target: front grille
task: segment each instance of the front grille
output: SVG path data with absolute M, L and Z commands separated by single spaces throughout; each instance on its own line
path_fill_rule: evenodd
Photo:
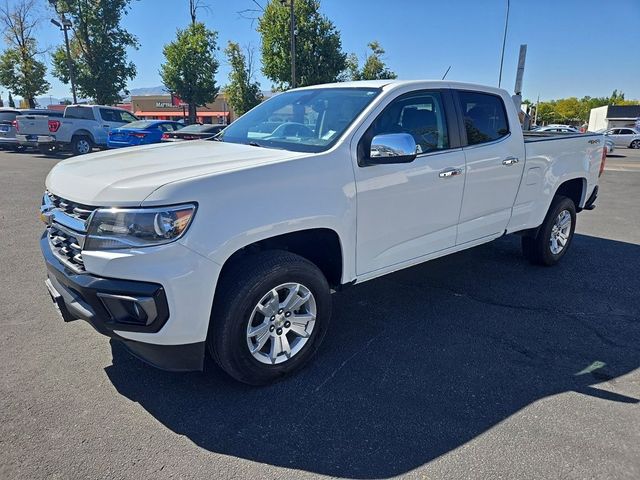
M 84 241 L 84 235 L 72 231 L 64 228 L 56 224 L 54 224 L 48 228 L 47 233 L 51 249 L 54 255 L 64 264 L 76 273 L 81 273 L 85 271 L 82 255 L 82 245 Z
M 47 191 L 46 194 L 53 207 L 63 212 L 67 215 L 85 222 L 97 207 L 84 205 L 67 200 L 57 196 Z
M 91 215 L 98 207 L 89 206 L 70 201 L 47 192 L 44 196 L 41 211 L 49 218 L 47 234 L 50 247 L 54 255 L 68 268 L 77 273 L 85 272 L 82 254 L 87 227 L 87 221 Z

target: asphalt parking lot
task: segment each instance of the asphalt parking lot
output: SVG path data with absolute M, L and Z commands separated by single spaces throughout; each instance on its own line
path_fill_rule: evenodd
M 63 324 L 56 315 L 44 285 L 45 271 L 37 245 L 42 228 L 37 216 L 45 175 L 58 160 L 34 154 L 0 153 L 0 479 L 81 478 L 266 478 L 275 479 L 341 477 L 365 479 L 393 477 L 441 479 L 513 478 L 639 479 L 640 471 L 640 151 L 620 149 L 609 160 L 596 210 L 580 214 L 573 248 L 556 268 L 532 267 L 521 258 L 518 238 L 510 237 L 357 286 L 335 296 L 332 325 L 316 360 L 298 375 L 270 387 L 253 388 L 235 383 L 209 363 L 206 373 L 172 374 L 149 368 L 82 322 Z

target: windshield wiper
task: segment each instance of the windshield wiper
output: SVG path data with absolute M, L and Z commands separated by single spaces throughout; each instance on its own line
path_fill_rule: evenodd
M 267 148 L 264 145 L 260 144 L 259 143 L 255 141 L 250 141 L 252 142 L 248 142 L 247 145 L 252 146 L 264 148 Z

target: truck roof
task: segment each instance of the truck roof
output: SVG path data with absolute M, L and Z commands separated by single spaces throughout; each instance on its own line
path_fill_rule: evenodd
M 506 91 L 500 88 L 485 85 L 461 82 L 442 80 L 426 79 L 424 80 L 369 80 L 359 81 L 341 82 L 322 84 L 298 88 L 297 90 L 301 90 L 319 88 L 374 88 L 393 89 L 405 86 L 414 86 L 424 88 L 451 88 L 476 89 L 481 91 L 492 92 L 498 94 Z

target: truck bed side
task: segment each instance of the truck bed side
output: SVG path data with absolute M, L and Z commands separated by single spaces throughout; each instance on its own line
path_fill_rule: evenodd
M 571 180 L 582 182 L 579 201 L 576 207 L 582 208 L 597 184 L 604 145 L 604 137 L 598 134 L 545 134 L 525 133 L 525 147 L 526 159 L 525 168 L 507 231 L 509 233 L 537 227 L 542 223 L 554 195 L 562 184 Z

